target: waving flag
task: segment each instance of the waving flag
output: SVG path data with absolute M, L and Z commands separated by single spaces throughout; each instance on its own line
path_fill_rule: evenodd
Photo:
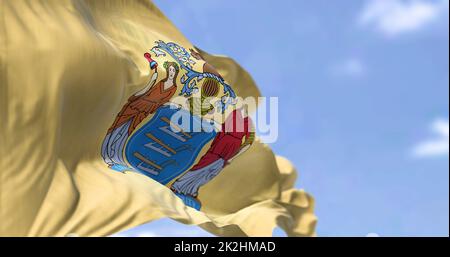
M 313 213 L 313 198 L 304 192 L 293 188 L 297 173 L 288 161 L 275 155 L 255 136 L 254 125 L 249 115 L 251 110 L 237 105 L 239 97 L 259 97 L 260 93 L 249 75 L 230 58 L 210 55 L 191 44 L 150 1 L 107 0 L 15 1 L 0 0 L 0 88 L 0 236 L 62 236 L 73 233 L 83 236 L 98 236 L 107 235 L 166 216 L 186 224 L 195 224 L 216 235 L 231 236 L 270 236 L 274 227 L 279 225 L 291 236 L 314 236 L 316 219 Z

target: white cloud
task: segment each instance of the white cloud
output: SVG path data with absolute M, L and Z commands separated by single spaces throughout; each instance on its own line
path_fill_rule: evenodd
M 158 237 L 162 236 L 158 234 L 151 231 L 147 231 L 140 233 L 135 236 L 137 237 Z
M 414 146 L 413 152 L 414 156 L 423 158 L 424 157 L 445 156 L 449 155 L 449 120 L 438 119 L 432 123 L 431 128 L 432 132 L 436 135 L 435 138 L 430 139 L 420 143 L 415 147 Z
M 376 29 L 388 36 L 394 36 L 402 33 L 415 31 L 421 29 L 434 21 L 442 15 L 443 13 L 448 12 L 448 0 L 370 0 L 364 8 L 359 18 L 360 24 L 364 26 L 375 26 Z
M 358 77 L 364 74 L 366 69 L 363 63 L 360 59 L 356 58 L 350 58 L 340 62 L 332 67 L 332 73 L 335 75 L 341 76 Z
M 123 232 L 111 235 L 111 237 L 160 237 L 164 235 L 160 235 L 152 231 L 141 231 L 143 232 L 135 233 L 131 233 Z
M 143 224 L 135 227 L 112 235 L 114 237 L 196 237 L 213 236 L 211 234 L 201 228 L 197 226 L 191 226 L 183 224 L 168 218 L 158 220 Z
M 200 237 L 211 236 L 211 234 L 197 227 L 189 226 L 182 224 L 178 226 L 174 227 L 173 225 L 165 228 L 158 228 L 148 229 L 149 225 L 145 224 L 129 230 L 112 235 L 110 237 Z
M 380 237 L 379 234 L 375 233 L 369 233 L 365 236 L 368 237 Z
M 129 236 L 123 233 L 118 233 L 114 234 L 109 236 L 110 237 L 129 237 Z

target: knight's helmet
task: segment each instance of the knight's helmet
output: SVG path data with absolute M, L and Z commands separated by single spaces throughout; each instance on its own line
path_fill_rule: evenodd
M 217 97 L 220 89 L 219 83 L 216 79 L 210 78 L 204 78 L 200 87 L 200 93 L 201 93 L 200 97 L 192 97 L 189 99 L 190 109 L 192 113 L 197 113 L 195 114 L 201 113 L 202 116 L 206 114 L 211 111 L 214 107 L 212 103 L 206 100 L 208 98 L 212 98 Z

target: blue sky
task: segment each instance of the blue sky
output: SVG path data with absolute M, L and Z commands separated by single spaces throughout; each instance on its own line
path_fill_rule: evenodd
M 319 236 L 365 236 L 370 233 L 382 236 L 449 236 L 449 230 L 449 58 L 449 24 L 448 1 L 434 0 L 372 0 L 333 1 L 325 0 L 270 0 L 252 1 L 230 0 L 190 0 L 170 1 L 156 0 L 156 4 L 194 44 L 211 53 L 228 55 L 236 60 L 251 73 L 264 95 L 279 97 L 279 139 L 271 146 L 277 154 L 287 157 L 295 164 L 300 174 L 297 185 L 311 193 L 316 198 L 316 213 L 319 219 L 317 230 Z M 170 220 L 160 220 L 119 234 L 127 236 L 200 236 L 209 234 L 196 227 L 183 225 Z

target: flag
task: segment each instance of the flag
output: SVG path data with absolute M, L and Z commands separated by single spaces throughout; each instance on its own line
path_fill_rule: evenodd
M 211 55 L 192 45 L 149 0 L 52 0 L 46 1 L 0 0 L 0 236 L 62 236 L 73 234 L 84 236 L 105 236 L 154 220 L 167 217 L 185 224 L 194 224 L 218 236 L 270 236 L 277 225 L 290 236 L 314 236 L 316 221 L 313 198 L 302 190 L 295 189 L 296 171 L 288 160 L 277 156 L 255 136 L 254 125 L 246 108 L 234 108 L 237 97 L 260 96 L 260 92 L 247 72 L 230 58 Z M 188 122 L 176 124 L 173 115 L 187 118 Z M 207 97 L 215 100 L 202 104 Z M 223 117 L 221 121 L 207 117 Z M 235 129 L 240 124 L 243 130 Z

